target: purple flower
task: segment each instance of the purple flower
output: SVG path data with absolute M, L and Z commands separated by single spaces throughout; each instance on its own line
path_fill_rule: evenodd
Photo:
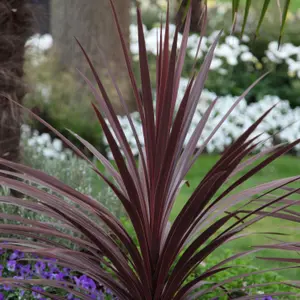
M 106 294 L 109 295 L 113 295 L 112 291 L 108 288 L 106 290 Z
M 0 300 L 5 300 L 4 296 L 1 292 L 0 295 Z
M 98 295 L 98 299 L 100 300 L 104 300 L 105 299 L 104 295 L 102 291 L 99 291 Z
M 59 274 L 55 274 L 55 278 L 54 279 L 58 281 L 63 281 L 65 276 L 66 275 L 62 272 L 57 273 Z
M 67 296 L 67 300 L 72 300 L 74 298 L 73 294 L 69 293 Z
M 7 263 L 7 269 L 12 272 L 14 272 L 16 270 L 17 262 L 14 260 L 9 260 Z
M 49 268 L 49 269 L 53 269 L 57 267 L 56 264 L 56 259 L 52 258 L 50 258 L 46 260 L 50 260 L 49 261 L 47 264 Z
M 75 298 L 75 296 L 73 294 L 69 293 L 67 297 L 67 300 L 81 300 L 79 298 Z
M 29 264 L 24 266 L 22 266 L 24 265 L 20 266 L 20 272 L 21 276 L 24 276 L 25 277 L 29 275 L 31 270 L 31 265 Z
M 38 292 L 44 292 L 44 289 L 42 287 L 36 286 L 32 288 L 34 289 L 33 290 L 32 294 L 35 299 L 41 299 L 42 297 L 42 295 Z
M 50 272 L 53 273 L 59 273 L 60 271 L 60 269 L 55 266 L 54 266 L 50 268 Z
M 71 271 L 71 269 L 69 268 L 63 268 L 63 273 L 64 271 L 65 276 L 69 276 Z
M 95 291 L 95 292 L 91 294 L 91 299 L 99 300 L 103 300 L 105 299 L 104 295 L 102 291 Z
M 35 265 L 35 270 L 37 274 L 41 274 L 44 270 L 46 267 L 45 263 L 43 262 L 38 261 Z
M 20 289 L 19 292 L 19 296 L 22 298 L 24 296 L 25 292 L 25 290 Z M 0 298 L 0 300 L 1 300 L 1 299 Z
M 24 258 L 24 253 L 17 250 L 15 250 L 15 252 L 14 250 L 12 254 L 11 254 L 9 259 L 11 260 L 15 260 L 19 258 L 20 259 Z
M 73 280 L 74 280 L 77 287 L 80 287 L 81 286 L 81 282 L 80 278 L 76 277 L 78 276 L 73 276 Z
M 12 289 L 10 285 L 3 285 L 3 289 L 6 291 L 11 291 Z
M 51 276 L 53 275 L 49 272 L 42 272 L 41 275 L 44 279 L 52 279 Z
M 85 278 L 87 279 L 82 280 L 82 286 L 83 288 L 89 290 L 87 291 L 94 292 L 96 290 L 96 286 L 95 282 L 91 279 L 89 278 Z

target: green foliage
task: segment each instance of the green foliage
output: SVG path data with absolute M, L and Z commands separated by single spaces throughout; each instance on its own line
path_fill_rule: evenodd
M 258 101 L 267 95 L 275 95 L 284 100 L 288 100 L 292 108 L 300 106 L 300 80 L 296 77 L 289 76 L 287 66 L 283 64 L 276 65 L 271 63 L 258 63 L 259 68 L 256 68 L 254 64 L 239 62 L 239 64 L 235 66 L 229 66 L 225 68 L 228 70 L 227 76 L 223 76 L 215 72 L 211 72 L 206 83 L 206 88 L 209 90 L 214 92 L 218 95 L 224 96 L 229 95 L 237 96 L 241 94 L 255 79 L 256 78 L 269 71 L 271 72 L 255 89 L 249 93 L 247 100 L 249 103 Z
M 69 133 L 67 129 L 70 129 L 86 139 L 102 151 L 104 151 L 104 147 L 102 143 L 102 133 L 97 121 L 90 107 L 91 98 L 91 94 L 84 89 L 80 90 L 80 98 L 78 95 L 79 88 L 73 74 L 66 70 L 62 70 L 54 54 L 50 52 L 45 54 L 28 53 L 25 68 L 26 73 L 28 77 L 28 81 L 31 86 L 32 91 L 27 96 L 25 100 L 25 106 L 37 112 L 41 117 L 52 125 L 65 135 L 76 144 L 80 145 L 77 140 L 73 135 Z M 42 124 L 33 120 L 29 120 L 30 125 L 39 131 L 44 132 L 45 128 Z M 40 62 L 35 63 L 38 57 Z
M 279 273 L 271 271 L 272 272 L 263 273 L 246 277 L 241 277 L 234 281 L 223 286 L 229 291 L 234 290 L 238 296 L 239 293 L 246 293 L 249 295 L 254 294 L 258 294 L 263 291 L 266 295 L 279 292 L 296 292 L 298 291 L 287 285 L 281 284 L 279 283 L 288 280 Z M 254 254 L 236 260 L 229 265 L 234 267 L 212 276 L 209 280 L 210 284 L 206 285 L 209 286 L 221 282 L 229 278 L 243 274 L 264 270 L 263 266 L 258 266 Z M 227 259 L 236 254 L 237 249 L 227 248 L 225 247 L 208 256 L 206 260 L 196 267 L 186 280 L 185 283 L 188 283 L 198 277 L 210 268 Z M 122 223 L 138 247 L 138 242 L 135 231 L 130 221 L 126 218 L 122 218 Z M 209 300 L 219 296 L 218 300 L 228 300 L 229 298 L 226 294 L 220 297 L 220 293 L 224 292 L 224 289 L 220 288 L 219 290 L 216 290 L 207 295 L 201 297 L 201 300 Z M 275 283 L 269 285 L 266 287 L 256 287 L 251 289 L 247 289 L 247 286 L 258 284 L 267 284 L 269 283 Z M 180 259 L 184 251 L 182 251 L 176 259 L 175 264 Z M 288 299 L 296 299 L 295 297 L 291 297 Z
M 123 210 L 112 191 L 102 180 L 99 180 L 99 175 L 97 175 L 85 161 L 75 155 L 68 149 L 64 149 L 63 152 L 65 159 L 54 159 L 46 157 L 41 151 L 37 151 L 37 147 L 33 147 L 28 144 L 29 139 L 25 138 L 23 141 L 23 160 L 24 164 L 31 167 L 42 171 L 50 175 L 55 177 L 80 192 L 89 195 L 100 202 L 119 218 L 123 215 Z

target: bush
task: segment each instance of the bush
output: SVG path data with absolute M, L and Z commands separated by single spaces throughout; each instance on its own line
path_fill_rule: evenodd
M 46 133 L 40 134 L 36 131 L 32 131 L 28 126 L 24 125 L 22 127 L 22 135 L 23 163 L 36 169 L 41 170 L 52 176 L 57 178 L 66 184 L 74 188 L 78 191 L 96 199 L 104 205 L 118 217 L 123 216 L 123 211 L 111 189 L 104 184 L 101 180 L 99 182 L 99 177 L 84 160 L 78 157 L 69 149 L 64 147 L 62 141 L 56 138 L 52 140 L 50 135 Z
M 225 96 L 229 95 L 238 96 L 260 76 L 268 71 L 272 73 L 260 83 L 254 90 L 250 92 L 247 98 L 248 103 L 260 101 L 264 96 L 271 95 L 275 95 L 282 99 L 288 100 L 293 108 L 300 105 L 300 47 L 294 45 L 290 43 L 285 43 L 281 45 L 280 50 L 278 50 L 278 43 L 274 41 L 269 42 L 264 49 L 264 54 L 260 57 L 255 55 L 250 39 L 246 34 L 241 40 L 234 36 L 228 36 L 224 35 L 220 40 L 219 44 L 216 48 L 215 54 L 210 69 L 210 74 L 206 83 L 206 88 L 220 96 Z M 183 77 L 190 77 L 194 58 L 197 51 L 199 37 L 196 33 L 189 36 L 188 47 L 188 54 L 183 72 Z M 157 27 L 146 32 L 146 40 L 148 47 L 151 74 L 155 77 L 152 67 L 155 63 L 157 35 Z M 214 31 L 209 35 L 203 37 L 196 66 L 200 67 L 218 32 Z M 136 36 L 136 25 L 131 25 L 131 50 L 134 55 L 137 55 L 138 46 Z M 171 25 L 171 36 L 175 31 L 175 26 Z M 180 35 L 178 40 L 181 41 L 182 37 Z
M 264 119 L 253 134 L 262 134 L 260 140 L 265 142 L 259 144 L 254 151 L 262 150 L 282 142 L 291 142 L 296 139 L 300 138 L 300 108 L 291 109 L 288 101 L 279 99 L 279 97 L 267 95 L 263 97 L 260 101 L 248 105 L 245 99 L 241 100 L 235 109 L 210 140 L 206 147 L 207 153 L 221 153 L 226 149 L 256 120 L 257 116 L 262 114 L 267 108 L 276 105 L 272 112 Z M 196 146 L 200 147 L 210 135 L 211 131 L 215 128 L 225 115 L 228 109 L 237 101 L 238 97 L 228 95 L 226 96 L 221 96 L 213 109 L 207 124 Z M 218 96 L 214 93 L 204 90 L 201 95 L 201 99 L 196 108 L 196 111 L 186 138 L 185 142 L 185 146 L 205 113 L 207 106 L 213 102 Z M 138 155 L 138 148 L 132 131 L 126 116 L 122 116 L 119 120 L 125 132 L 134 154 Z M 137 113 L 132 113 L 131 116 L 138 131 L 139 135 L 143 135 L 141 122 Z M 182 78 L 180 82 L 178 99 L 182 99 L 185 90 L 188 84 L 188 79 Z M 294 154 L 300 155 L 300 147 L 298 144 L 293 150 Z M 108 152 L 109 157 L 112 158 L 112 153 Z M 107 139 L 103 141 L 107 144 Z
M 91 95 L 84 88 L 81 94 L 82 97 L 79 102 L 77 95 L 78 87 L 74 79 L 74 75 L 66 70 L 62 70 L 60 65 L 51 49 L 52 43 L 52 37 L 48 35 L 41 36 L 37 35 L 32 37 L 28 42 L 28 49 L 26 53 L 26 58 L 25 71 L 27 75 L 27 79 L 31 88 L 31 92 L 26 97 L 25 102 L 25 106 L 31 109 L 48 122 L 60 131 L 76 144 L 81 146 L 73 135 L 69 133 L 68 129 L 70 129 L 89 141 L 103 152 L 102 135 L 99 125 L 90 107 Z M 29 118 L 29 124 L 38 131 L 52 133 L 40 123 Z

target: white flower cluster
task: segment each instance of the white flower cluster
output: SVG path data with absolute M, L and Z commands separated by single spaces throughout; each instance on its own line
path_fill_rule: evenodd
M 62 141 L 58 139 L 51 140 L 50 135 L 45 133 L 39 135 L 37 131 L 32 131 L 28 125 L 22 125 L 21 130 L 22 134 L 21 139 L 23 150 L 23 160 L 24 164 L 47 173 L 48 174 L 55 177 L 80 192 L 90 196 L 96 199 L 104 205 L 118 217 L 124 216 L 122 207 L 110 188 L 107 187 L 102 181 L 98 181 L 98 176 L 86 161 L 73 154 L 73 152 L 63 147 Z M 9 196 L 9 191 L 4 192 Z
M 224 43 L 219 44 L 216 48 L 214 57 L 211 65 L 211 69 L 216 70 L 222 74 L 226 74 L 226 69 L 222 68 L 227 65 L 225 64 L 233 66 L 237 65 L 240 59 L 243 62 L 257 62 L 257 58 L 249 51 L 249 47 L 241 42 L 237 37 L 233 36 L 227 36 Z M 159 28 L 153 28 L 148 31 L 144 25 L 145 40 L 148 52 L 157 55 L 157 44 L 159 33 Z M 203 58 L 219 34 L 219 31 L 215 31 L 208 37 L 203 36 L 198 53 L 198 59 Z M 199 40 L 199 36 L 196 34 L 189 35 L 188 44 L 188 49 L 187 53 L 191 59 L 194 59 L 197 53 Z M 130 27 L 131 45 L 131 51 L 137 58 L 138 52 L 138 30 L 136 25 L 132 24 Z M 170 23 L 170 37 L 169 44 L 171 45 L 175 32 L 176 26 Z M 250 37 L 243 35 L 242 42 L 248 42 Z M 178 48 L 182 41 L 182 35 L 179 33 L 178 40 Z M 164 28 L 163 33 L 164 35 L 165 29 Z
M 276 96 L 266 96 L 258 102 L 247 106 L 247 102 L 243 99 L 207 145 L 207 152 L 221 152 L 238 137 L 258 118 L 269 108 L 276 103 L 278 104 L 262 123 L 256 133 L 264 133 L 260 139 L 269 138 L 262 146 L 270 146 L 273 142 L 271 135 L 279 131 L 276 137 L 281 141 L 292 141 L 299 137 L 300 127 L 298 123 L 300 119 L 300 108 L 291 109 L 288 102 L 280 99 Z M 241 62 L 247 62 L 258 63 L 257 58 L 250 52 L 246 43 L 250 40 L 246 35 L 240 40 L 233 36 L 227 36 L 222 43 L 217 46 L 211 69 L 225 75 L 227 66 L 234 66 Z M 266 57 L 270 62 L 278 64 L 286 63 L 290 72 L 300 77 L 300 48 L 288 43 L 282 45 L 279 50 L 277 42 L 271 42 L 266 53 Z M 56 140 L 52 141 L 48 134 L 39 135 L 36 131 L 26 142 L 29 147 L 36 147 L 45 157 L 64 159 L 66 154 L 61 150 L 60 141 Z M 198 145 L 202 144 L 223 117 L 226 112 L 238 98 L 228 95 L 219 98 L 200 140 Z M 33 55 L 35 64 L 41 61 L 48 49 L 52 47 L 53 41 L 51 35 L 35 35 L 26 43 Z M 208 103 L 217 98 L 215 94 L 205 90 L 202 94 L 202 100 L 198 107 L 187 138 L 189 138 L 201 118 Z M 149 52 L 156 55 L 157 49 L 158 29 L 154 28 L 148 31 L 144 25 L 146 44 Z M 134 155 L 139 153 L 128 121 L 125 117 L 119 117 L 120 121 L 132 147 Z M 202 58 L 208 51 L 219 32 L 215 31 L 209 37 L 203 37 L 198 57 Z M 198 48 L 199 35 L 191 34 L 188 40 L 188 56 L 193 59 Z M 131 52 L 137 57 L 138 51 L 137 26 L 132 24 L 130 28 L 131 38 Z M 142 138 L 142 129 L 137 112 L 132 115 L 138 135 Z M 188 80 L 182 77 L 178 98 L 182 99 Z M 49 91 L 46 86 L 40 85 L 40 90 L 46 101 L 49 97 Z M 175 26 L 170 24 L 170 45 L 175 31 Z M 179 35 L 178 42 L 179 47 L 183 36 Z M 300 147 L 296 148 L 300 155 Z
M 282 100 L 275 96 L 266 96 L 258 102 L 248 105 L 245 99 L 242 99 L 219 129 L 208 143 L 206 149 L 210 153 L 221 152 L 231 144 L 261 116 L 272 106 L 276 105 L 268 116 L 262 122 L 253 134 L 253 136 L 260 134 L 259 141 L 264 142 L 260 144 L 259 149 L 266 148 L 272 146 L 274 142 L 273 136 L 275 133 L 280 142 L 291 142 L 300 137 L 300 108 L 291 109 L 288 101 Z M 200 147 L 204 143 L 211 133 L 218 125 L 227 112 L 237 100 L 239 97 L 227 96 L 219 97 L 219 98 L 212 112 L 201 137 L 198 142 L 197 146 Z M 189 140 L 205 111 L 208 103 L 216 99 L 217 95 L 206 90 L 204 90 L 188 133 L 185 143 Z M 118 117 L 124 130 L 132 149 L 133 153 L 137 156 L 138 150 L 134 136 L 126 116 Z M 144 140 L 139 116 L 136 112 L 131 115 L 142 144 Z M 183 78 L 180 84 L 178 99 L 182 99 L 184 91 L 188 81 Z M 296 146 L 295 150 L 300 154 L 300 146 Z M 111 152 L 108 157 L 112 158 Z
M 22 125 L 21 129 L 22 135 L 21 133 L 21 138 L 22 146 L 24 147 L 34 149 L 33 154 L 36 153 L 37 155 L 42 154 L 45 158 L 61 160 L 64 160 L 72 153 L 68 150 L 63 148 L 63 144 L 62 141 L 56 138 L 52 140 L 48 133 L 44 133 L 40 135 L 36 130 L 32 132 L 29 126 L 25 125 Z
M 219 43 L 216 48 L 213 60 L 212 59 L 211 69 L 221 74 L 226 74 L 227 72 L 226 67 L 235 66 L 241 63 L 254 63 L 257 67 L 261 67 L 261 65 L 257 58 L 251 52 L 247 44 L 250 40 L 248 36 L 244 35 L 241 40 L 234 36 L 226 36 L 223 43 Z M 300 46 L 296 46 L 290 43 L 281 44 L 279 48 L 277 40 L 269 43 L 268 48 L 265 52 L 265 61 L 277 64 L 286 64 L 288 68 L 288 74 L 292 77 L 296 76 L 300 79 Z M 157 44 L 159 33 L 159 28 L 153 28 L 148 31 L 144 26 L 145 38 L 148 52 L 156 55 L 157 51 Z M 201 43 L 198 54 L 198 59 L 203 58 L 206 54 L 218 35 L 220 31 L 214 31 L 208 37 L 204 36 Z M 198 49 L 199 35 L 195 34 L 190 34 L 188 41 L 188 50 L 187 52 L 190 59 L 194 59 Z M 131 46 L 131 51 L 137 57 L 138 51 L 137 26 L 133 24 L 130 26 Z M 170 38 L 169 43 L 171 45 L 175 31 L 175 25 L 170 24 Z M 182 35 L 179 33 L 178 42 L 178 47 L 180 46 L 182 39 Z
M 276 64 L 285 63 L 288 67 L 289 75 L 292 76 L 296 76 L 300 79 L 300 46 L 296 46 L 290 43 L 286 43 L 279 46 L 278 47 L 278 42 L 274 41 L 269 43 L 268 48 L 265 53 L 267 58 L 272 62 Z
M 35 66 L 37 66 L 44 62 L 47 59 L 45 54 L 53 45 L 53 39 L 51 35 L 49 34 L 39 35 L 41 34 L 34 34 L 26 43 L 26 47 L 27 51 L 26 53 L 31 63 Z
M 53 43 L 53 39 L 51 35 L 49 34 L 39 35 L 41 34 L 35 34 L 27 41 L 26 46 L 27 47 L 32 51 L 39 52 L 43 52 L 48 50 L 52 47 Z

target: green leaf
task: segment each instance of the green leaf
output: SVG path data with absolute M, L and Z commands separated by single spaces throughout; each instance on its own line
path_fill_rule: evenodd
M 265 0 L 263 6 L 260 17 L 256 30 L 256 34 L 254 35 L 258 36 L 260 28 L 264 19 L 266 12 L 270 3 L 270 0 Z
M 279 38 L 278 42 L 278 46 L 279 48 L 284 31 L 286 22 L 287 14 L 290 4 L 290 0 L 286 0 L 284 8 L 282 15 L 282 20 L 281 25 Z
M 246 4 L 244 16 L 242 27 L 241 36 L 243 36 L 244 32 L 248 17 L 249 13 L 252 0 L 246 0 Z
M 235 17 L 235 16 L 238 11 L 240 0 L 233 0 L 232 3 L 232 18 L 234 21 Z
M 237 20 L 237 14 L 239 6 L 240 0 L 233 0 L 232 3 L 232 21 L 233 23 L 231 32 L 233 33 L 235 31 L 235 27 Z

